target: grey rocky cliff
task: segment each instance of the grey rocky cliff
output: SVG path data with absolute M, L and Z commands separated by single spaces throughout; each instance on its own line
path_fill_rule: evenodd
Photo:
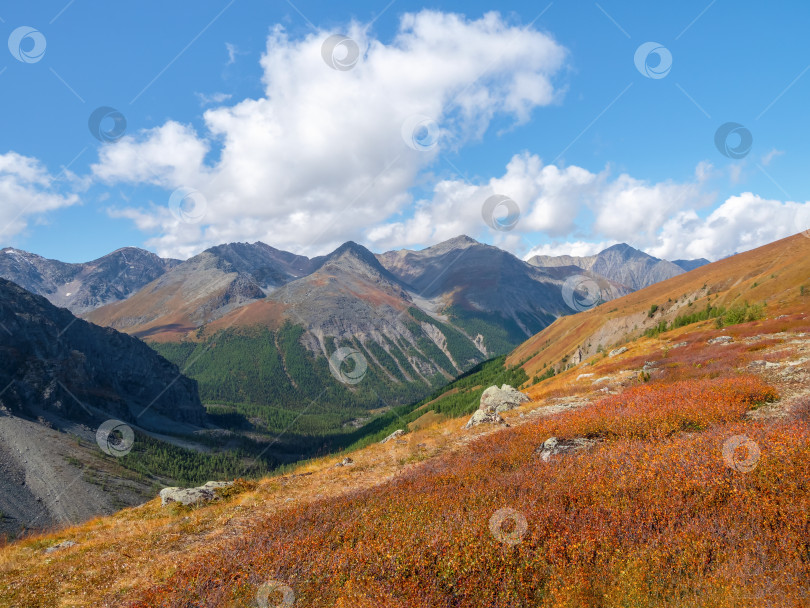
M 96 420 L 103 417 L 116 418 L 148 427 L 161 428 L 161 419 L 198 426 L 204 422 L 204 409 L 200 402 L 195 382 L 181 375 L 177 367 L 160 356 L 140 340 L 108 328 L 102 328 L 75 317 L 67 310 L 54 307 L 43 297 L 32 294 L 11 282 L 0 279 L 0 357 L 4 363 L 0 371 L 0 404 L 13 412 L 30 415 L 41 409 L 56 412 L 66 418 L 85 421 Z

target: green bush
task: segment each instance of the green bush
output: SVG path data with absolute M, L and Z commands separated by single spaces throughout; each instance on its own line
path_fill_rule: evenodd
M 725 313 L 725 309 L 721 307 L 714 307 L 708 304 L 706 308 L 700 311 L 694 313 L 679 315 L 669 325 L 664 319 L 655 326 L 646 330 L 643 334 L 648 337 L 656 337 L 664 332 L 714 318 L 720 317 Z
M 760 319 L 764 316 L 764 306 L 760 304 L 749 305 L 746 301 L 744 304 L 736 306 L 730 309 L 717 320 L 716 324 L 717 328 L 721 327 L 754 321 Z

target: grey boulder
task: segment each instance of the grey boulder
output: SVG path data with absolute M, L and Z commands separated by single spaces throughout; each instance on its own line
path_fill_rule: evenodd
M 585 438 L 562 439 L 555 437 L 549 437 L 540 447 L 535 450 L 535 454 L 539 456 L 542 460 L 547 462 L 553 456 L 576 451 L 587 448 L 596 443 L 595 440 L 590 440 Z
M 479 408 L 473 415 L 465 426 L 466 429 L 485 423 L 505 423 L 499 413 L 513 409 L 524 403 L 529 402 L 530 398 L 525 394 L 509 385 L 503 384 L 500 388 L 496 386 L 491 386 L 484 391 L 481 397 Z
M 161 505 L 165 506 L 172 503 L 177 502 L 184 505 L 197 505 L 213 501 L 218 498 L 216 490 L 232 486 L 234 482 L 216 482 L 210 481 L 202 486 L 194 488 L 167 487 L 160 491 Z
M 467 423 L 464 428 L 469 429 L 475 426 L 486 423 L 494 424 L 497 423 L 503 423 L 504 421 L 500 414 L 494 411 L 484 410 L 478 409 L 473 415 Z
M 498 413 L 515 408 L 522 404 L 531 401 L 527 395 L 507 384 L 503 384 L 499 389 L 497 386 L 492 386 L 486 389 L 483 393 L 480 400 L 479 410 L 493 410 Z

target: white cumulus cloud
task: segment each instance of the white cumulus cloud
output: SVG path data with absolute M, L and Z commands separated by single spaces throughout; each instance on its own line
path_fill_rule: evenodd
M 45 213 L 76 204 L 80 201 L 76 194 L 64 195 L 58 192 L 55 186 L 56 179 L 39 160 L 12 152 L 0 155 L 0 239 L 6 240 L 24 231 L 32 219 L 39 221 Z M 73 175 L 64 170 L 61 175 L 71 179 Z
M 163 212 L 153 207 L 124 211 L 141 226 L 158 225 L 162 227 L 149 243 L 163 255 L 175 255 L 232 240 L 260 240 L 306 253 L 322 252 L 350 238 L 361 239 L 366 230 L 409 208 L 413 202 L 409 192 L 420 173 L 433 162 L 440 151 L 454 149 L 481 136 L 498 114 L 518 124 L 529 120 L 533 109 L 557 102 L 561 92 L 553 81 L 564 65 L 567 52 L 546 33 L 511 23 L 495 12 L 473 21 L 459 15 L 426 10 L 402 16 L 397 33 L 389 43 L 370 36 L 366 24 L 352 23 L 345 32 L 357 45 L 361 55 L 352 70 L 332 69 L 322 58 L 322 43 L 332 32 L 318 32 L 301 39 L 291 39 L 281 26 L 272 27 L 262 59 L 264 96 L 207 110 L 201 132 L 174 121 L 128 137 L 103 148 L 93 170 L 96 179 L 108 184 L 123 182 L 157 185 L 169 191 L 182 187 L 198 188 L 208 200 L 207 213 L 200 225 L 191 229 L 176 222 L 162 222 Z M 403 124 L 416 114 L 436 120 L 440 135 L 438 144 L 427 152 L 408 148 L 401 133 Z M 447 235 L 454 229 L 451 221 L 446 228 Z
M 765 199 L 749 191 L 730 197 L 704 218 L 692 210 L 681 212 L 665 223 L 655 245 L 649 247 L 648 252 L 656 256 L 670 259 L 679 258 L 706 258 L 712 260 L 755 248 L 810 228 L 810 203 Z
M 565 67 L 567 51 L 548 34 L 512 23 L 495 12 L 473 20 L 454 14 L 427 10 L 402 16 L 392 40 L 383 41 L 369 34 L 369 24 L 351 23 L 344 32 L 357 49 L 356 65 L 336 70 L 323 58 L 323 43 L 336 32 L 321 31 L 293 40 L 281 26 L 271 27 L 262 59 L 264 94 L 227 106 L 225 96 L 200 98 L 211 105 L 198 128 L 173 120 L 102 147 L 91 177 L 101 183 L 157 186 L 165 191 L 165 201 L 108 210 L 113 217 L 126 218 L 152 237 L 146 242 L 160 254 L 184 258 L 220 242 L 259 240 L 304 254 L 321 254 L 352 238 L 378 250 L 433 244 L 463 233 L 493 242 L 520 255 L 540 253 L 588 255 L 613 243 L 626 242 L 659 257 L 715 259 L 798 232 L 797 218 L 809 205 L 763 199 L 749 192 L 730 197 L 712 210 L 717 201 L 708 185 L 723 173 L 706 161 L 698 162 L 691 180 L 653 182 L 605 168 L 595 172 L 582 167 L 550 165 L 529 151 L 514 155 L 505 168 L 472 183 L 460 178 L 433 180 L 430 170 L 442 152 L 453 152 L 482 137 L 494 122 L 526 123 L 536 108 L 560 102 L 564 89 L 557 77 Z M 490 229 L 482 216 L 483 203 L 492 195 L 508 196 L 518 204 L 521 218 L 512 231 L 502 232 Z M 186 223 L 168 205 L 173 190 L 198 189 L 205 201 L 203 217 Z M 415 122 L 434 119 L 439 140 L 425 152 L 410 148 L 402 128 Z M 774 149 L 761 160 L 766 164 L 781 153 Z M 731 173 L 732 184 L 740 181 L 742 173 Z M 423 194 L 414 200 L 414 186 Z

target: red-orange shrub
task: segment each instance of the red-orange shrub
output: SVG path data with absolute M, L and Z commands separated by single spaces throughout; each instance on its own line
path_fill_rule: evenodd
M 664 384 L 643 385 L 626 390 L 620 394 L 603 398 L 594 404 L 560 417 L 556 427 L 560 435 L 595 437 L 637 437 L 666 436 L 679 431 L 703 429 L 715 424 L 736 420 L 755 405 L 775 400 L 779 396 L 774 389 L 755 375 L 715 380 L 688 380 Z
M 599 403 L 603 415 L 624 411 L 613 419 L 620 430 L 590 450 L 543 461 L 534 454 L 538 443 L 553 433 L 570 437 L 596 425 L 585 411 L 506 430 L 475 441 L 463 451 L 434 460 L 386 485 L 280 512 L 271 519 L 256 522 L 251 533 L 216 545 L 205 558 L 181 567 L 168 584 L 157 586 L 132 604 L 136 606 L 249 605 L 261 583 L 271 579 L 290 585 L 300 606 L 505 607 L 699 606 L 703 608 L 806 604 L 810 598 L 810 428 L 803 422 L 764 424 L 729 422 L 755 403 L 773 398 L 774 390 L 752 377 L 721 381 L 698 381 L 635 390 Z M 757 465 L 747 474 L 732 469 L 723 461 L 723 445 L 731 436 L 746 434 L 762 451 Z M 490 531 L 490 518 L 503 507 L 523 514 L 528 530 L 516 545 L 503 544 Z M 710 427 L 705 432 L 676 433 L 686 419 Z

